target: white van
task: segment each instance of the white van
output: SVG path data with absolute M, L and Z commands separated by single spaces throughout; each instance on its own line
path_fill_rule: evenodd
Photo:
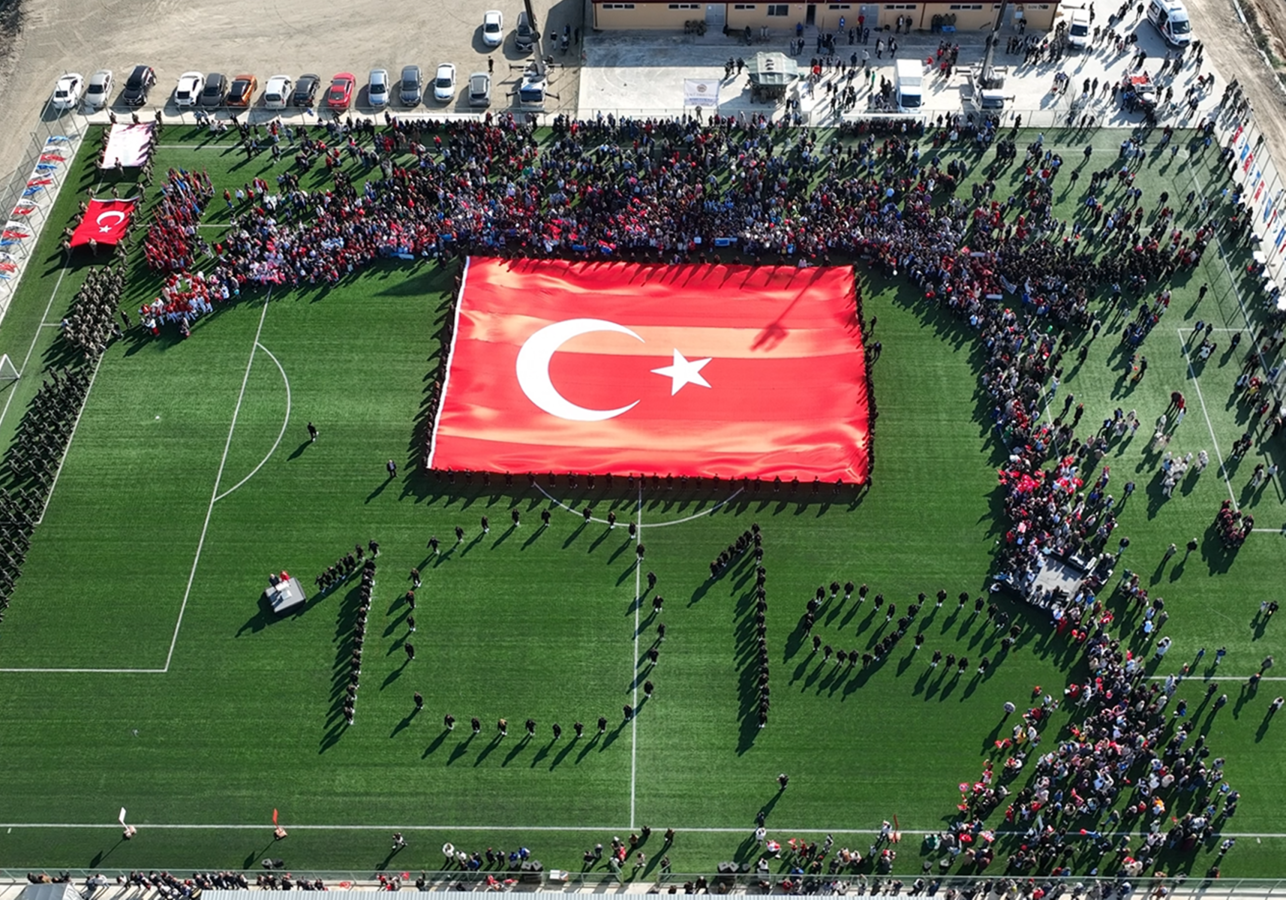
M 896 89 L 898 106 L 903 110 L 912 110 L 919 109 L 923 102 L 923 77 L 924 67 L 919 59 L 906 59 L 898 58 L 895 63 Z
M 265 107 L 269 109 L 285 109 L 288 105 L 292 89 L 292 79 L 285 75 L 274 75 L 268 82 L 263 97 Z
M 1191 24 L 1188 13 L 1181 0 L 1149 0 L 1146 14 L 1168 45 L 1179 47 L 1185 47 L 1191 43 Z
M 1067 42 L 1070 47 L 1079 50 L 1089 47 L 1091 40 L 1091 23 L 1088 11 L 1084 8 L 1072 11 L 1067 34 Z

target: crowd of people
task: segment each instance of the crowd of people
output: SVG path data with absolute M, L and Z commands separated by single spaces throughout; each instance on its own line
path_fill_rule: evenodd
M 113 264 L 91 269 L 73 299 L 69 312 L 60 325 L 63 339 L 91 363 L 100 357 L 111 340 L 124 336 L 115 318 L 126 284 L 126 269 L 124 254 L 117 256 Z M 128 317 L 123 316 L 124 324 L 129 325 Z
M 144 257 L 149 268 L 158 273 L 190 272 L 196 265 L 198 252 L 209 252 L 208 244 L 200 237 L 199 228 L 206 207 L 214 195 L 213 185 L 207 173 L 170 168 L 166 181 L 160 188 L 161 196 L 151 208 L 151 220 L 143 245 Z

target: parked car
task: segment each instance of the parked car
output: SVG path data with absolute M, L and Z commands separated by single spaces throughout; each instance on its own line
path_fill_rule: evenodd
M 135 66 L 127 80 L 120 100 L 127 106 L 140 107 L 146 103 L 149 90 L 154 86 L 156 78 L 154 70 L 150 66 L 142 65 Z
M 90 78 L 83 97 L 83 102 L 87 109 L 93 110 L 101 108 L 108 103 L 113 85 L 113 71 L 104 69 L 98 71 Z
M 291 98 L 291 104 L 296 107 L 313 107 L 321 80 L 319 76 L 314 74 L 302 74 L 295 83 L 294 91 Z
M 456 88 L 456 68 L 454 64 L 444 63 L 438 66 L 434 81 L 434 98 L 440 102 L 448 102 L 454 97 Z
M 252 104 L 254 95 L 257 90 L 257 77 L 252 74 L 240 74 L 235 76 L 230 86 L 226 99 L 227 105 L 231 107 L 246 108 Z
M 536 33 L 525 10 L 519 13 L 515 34 L 515 48 L 520 52 L 529 52 L 532 48 L 536 37 Z
M 403 67 L 401 74 L 399 98 L 402 104 L 406 106 L 415 106 L 420 103 L 422 96 L 423 79 L 421 69 L 417 64 Z
M 333 77 L 326 96 L 326 106 L 333 111 L 340 111 L 347 110 L 351 103 L 356 81 L 355 76 L 351 73 L 338 73 Z
M 293 90 L 293 81 L 288 75 L 275 75 L 270 78 L 266 85 L 263 97 L 265 107 L 269 109 L 284 109 L 289 105 L 291 94 Z
M 388 70 L 383 69 L 375 69 L 370 71 L 368 91 L 368 101 L 371 107 L 380 108 L 386 106 L 389 100 L 390 86 Z
M 503 16 L 500 10 L 489 10 L 484 13 L 482 32 L 483 43 L 490 47 L 499 47 L 503 42 Z
M 76 73 L 69 73 L 59 78 L 54 89 L 52 100 L 52 107 L 58 110 L 66 110 L 75 108 L 79 102 L 83 86 L 83 75 Z
M 195 106 L 204 87 L 204 76 L 199 72 L 185 72 L 178 80 L 174 95 L 174 101 L 176 106 L 181 109 L 189 108 Z
M 468 85 L 468 99 L 470 107 L 489 107 L 491 100 L 491 76 L 486 72 L 477 72 L 470 75 Z
M 208 74 L 205 79 L 205 84 L 198 101 L 198 105 L 205 108 L 217 108 L 224 104 L 228 91 L 228 83 L 224 75 L 216 72 Z

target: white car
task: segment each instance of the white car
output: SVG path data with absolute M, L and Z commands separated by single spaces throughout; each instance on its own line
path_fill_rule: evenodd
M 500 10 L 488 10 L 484 15 L 482 30 L 482 40 L 488 47 L 499 47 L 503 42 L 503 16 Z
M 66 110 L 75 108 L 80 99 L 84 81 L 83 76 L 77 73 L 71 73 L 60 77 L 56 84 L 52 99 L 52 107 L 58 110 Z
M 266 85 L 263 95 L 264 107 L 270 109 L 283 109 L 288 106 L 293 88 L 293 81 L 288 75 L 275 75 L 270 78 Z
M 389 72 L 385 69 L 373 69 L 369 74 L 368 100 L 370 107 L 381 108 L 387 105 L 389 99 L 390 89 Z
M 90 79 L 84 94 L 84 105 L 89 109 L 99 109 L 105 106 L 109 100 L 113 84 L 113 71 L 104 69 L 96 72 Z
M 437 68 L 433 86 L 435 99 L 440 102 L 448 102 L 454 97 L 456 89 L 456 68 L 454 64 L 444 63 Z
M 174 98 L 175 104 L 178 108 L 182 109 L 195 107 L 204 88 L 204 75 L 199 72 L 187 72 L 180 76 L 177 83 Z

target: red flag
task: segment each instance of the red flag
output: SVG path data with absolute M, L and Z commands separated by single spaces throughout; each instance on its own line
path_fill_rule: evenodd
M 86 212 L 81 222 L 74 232 L 70 243 L 73 248 L 87 244 L 92 240 L 101 245 L 116 245 L 124 236 L 136 204 L 133 200 L 111 200 L 105 201 L 96 199 L 90 201 Z
M 632 473 L 865 482 L 869 464 L 867 379 L 855 304 L 855 282 L 851 269 L 698 265 L 675 266 L 472 258 L 467 265 L 442 402 L 430 457 L 431 467 L 521 472 Z
M 272 820 L 274 825 L 278 825 L 278 811 L 275 807 L 272 816 Z
M 26 183 L 28 187 L 47 185 L 51 185 L 53 182 L 52 178 L 46 177 L 40 177 L 38 178 L 33 178 Z
M 29 205 L 24 205 L 20 204 L 12 210 L 12 216 L 26 216 L 32 213 L 36 207 Z
M 30 237 L 30 233 L 26 232 L 5 229 L 0 233 L 0 237 L 4 239 L 23 240 Z

